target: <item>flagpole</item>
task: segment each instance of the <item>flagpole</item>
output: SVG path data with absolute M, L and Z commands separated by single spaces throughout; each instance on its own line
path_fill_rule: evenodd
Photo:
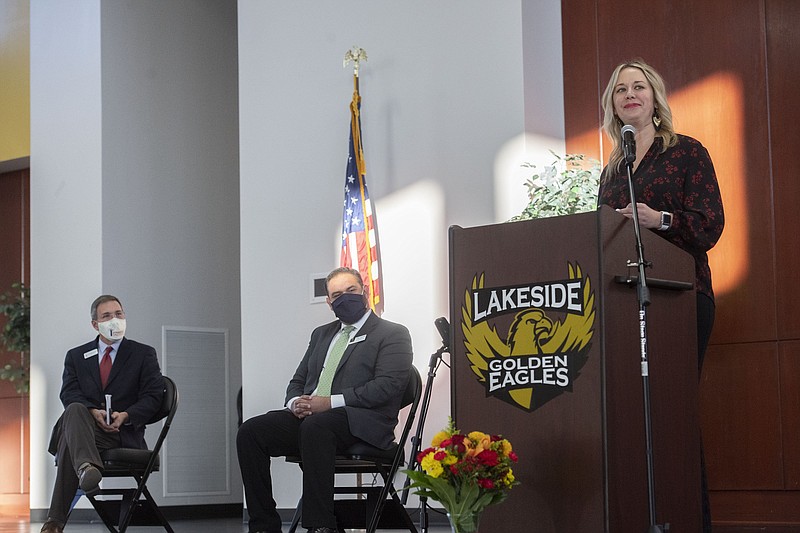
M 365 163 L 361 133 L 360 110 L 361 98 L 359 92 L 359 70 L 361 61 L 367 61 L 366 51 L 362 48 L 354 46 L 344 55 L 343 68 L 347 67 L 349 63 L 353 62 L 353 73 L 354 91 L 350 106 L 351 116 L 351 157 L 354 168 L 350 178 L 354 183 L 350 185 L 346 184 L 346 191 L 353 185 L 356 198 L 351 197 L 349 191 L 347 195 L 353 201 L 359 203 L 363 212 L 360 213 L 363 219 L 363 231 L 359 233 L 345 232 L 354 239 L 353 243 L 343 242 L 342 266 L 351 266 L 360 271 L 365 284 L 369 286 L 370 308 L 380 316 L 383 310 L 382 266 L 379 257 L 379 240 L 377 226 L 377 218 L 367 192 Z M 348 220 L 355 221 L 355 217 L 348 218 L 348 207 L 345 206 L 343 228 L 348 226 Z M 363 246 L 357 243 L 358 239 L 362 239 Z M 355 175 L 356 179 L 351 179 Z
M 357 89 L 358 78 L 359 74 L 359 65 L 360 61 L 367 61 L 367 55 L 365 49 L 358 47 L 354 46 L 349 50 L 347 51 L 344 58 L 343 67 L 344 69 L 352 61 L 354 64 L 354 73 L 356 88 Z
M 351 62 L 353 63 L 354 87 L 355 94 L 358 94 L 359 90 L 359 73 L 360 61 L 367 61 L 367 55 L 365 49 L 354 46 L 346 52 L 343 63 L 343 69 Z

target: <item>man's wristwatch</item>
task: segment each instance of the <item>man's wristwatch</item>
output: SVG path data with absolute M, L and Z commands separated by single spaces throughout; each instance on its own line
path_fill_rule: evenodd
M 671 227 L 672 223 L 672 213 L 667 212 L 662 210 L 661 215 L 661 226 L 657 229 L 660 231 L 666 231 Z

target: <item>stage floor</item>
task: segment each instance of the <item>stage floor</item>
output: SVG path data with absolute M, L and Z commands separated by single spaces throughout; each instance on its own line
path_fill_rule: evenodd
M 247 526 L 241 520 L 228 518 L 229 519 L 185 520 L 176 520 L 169 522 L 176 533 L 247 533 Z M 7 518 L 0 517 L 0 533 L 39 533 L 42 523 L 33 523 L 19 519 Z M 104 533 L 108 531 L 102 523 L 93 524 L 81 523 L 68 523 L 64 533 Z M 157 527 L 137 527 L 133 526 L 126 530 L 130 533 L 157 533 L 164 530 Z M 429 527 L 429 533 L 450 533 L 450 527 Z M 408 533 L 407 530 L 380 530 L 381 533 Z M 348 530 L 348 533 L 353 533 L 365 530 Z M 288 525 L 284 525 L 284 532 L 288 532 Z M 305 533 L 305 529 L 301 529 L 297 532 Z

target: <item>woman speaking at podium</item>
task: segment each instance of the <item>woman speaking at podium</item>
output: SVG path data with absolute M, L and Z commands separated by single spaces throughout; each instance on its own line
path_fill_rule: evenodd
M 702 364 L 714 322 L 715 304 L 707 252 L 716 244 L 724 228 L 724 214 L 722 201 L 712 161 L 706 149 L 695 139 L 675 132 L 663 78 L 650 66 L 639 59 L 617 65 L 602 96 L 604 115 L 603 129 L 613 141 L 613 149 L 601 176 L 597 203 L 610 206 L 628 218 L 633 216 L 626 167 L 630 163 L 640 227 L 650 229 L 693 256 L 695 264 L 695 286 L 697 305 L 698 372 L 702 371 Z M 711 521 L 704 464 L 702 468 L 703 532 L 711 532 Z
M 651 229 L 693 256 L 695 263 L 695 288 L 697 296 L 698 345 L 698 366 L 700 370 L 713 325 L 715 305 L 707 252 L 718 242 L 724 227 L 724 214 L 722 201 L 712 161 L 707 151 L 698 140 L 674 132 L 671 110 L 666 98 L 666 89 L 662 78 L 652 67 L 640 60 L 619 64 L 614 70 L 602 97 L 604 116 L 603 128 L 615 144 L 601 176 L 598 203 L 610 206 L 629 218 L 633 216 L 627 178 L 623 127 L 633 126 L 635 145 L 635 159 L 631 165 L 640 227 Z

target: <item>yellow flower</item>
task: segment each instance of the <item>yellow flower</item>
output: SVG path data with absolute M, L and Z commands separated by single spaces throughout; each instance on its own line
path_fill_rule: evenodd
M 490 437 L 489 436 L 482 432 L 478 431 L 474 431 L 468 434 L 468 438 L 474 442 L 475 443 L 481 443 L 484 439 L 488 439 Z
M 510 487 L 514 482 L 515 481 L 515 477 L 511 469 L 509 469 L 503 481 L 505 485 Z
M 422 468 L 425 473 L 434 478 L 438 478 L 443 472 L 443 468 L 441 462 L 436 460 L 434 457 L 434 453 L 428 453 L 422 460 L 420 464 Z
M 431 445 L 433 447 L 438 447 L 440 443 L 451 436 L 448 432 L 444 431 L 440 431 L 433 437 Z
M 448 453 L 445 458 L 441 461 L 443 465 L 449 466 L 458 462 L 458 457 L 452 454 Z
M 502 454 L 507 457 L 513 449 L 511 443 L 506 439 L 502 439 L 499 443 L 502 448 Z

